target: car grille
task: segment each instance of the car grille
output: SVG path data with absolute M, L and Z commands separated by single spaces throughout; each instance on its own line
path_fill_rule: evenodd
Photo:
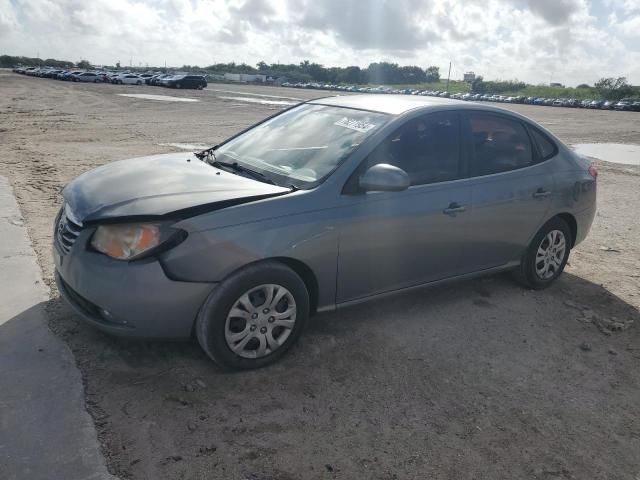
M 65 204 L 59 213 L 56 225 L 55 237 L 57 245 L 64 254 L 68 254 L 70 252 L 82 229 L 82 222 L 78 221 L 72 213 L 67 205 Z

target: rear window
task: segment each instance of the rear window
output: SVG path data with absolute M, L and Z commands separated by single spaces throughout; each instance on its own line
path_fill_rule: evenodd
M 556 154 L 557 148 L 555 145 L 548 137 L 538 130 L 534 128 L 531 128 L 531 133 L 534 141 L 537 145 L 542 161 L 550 158 Z

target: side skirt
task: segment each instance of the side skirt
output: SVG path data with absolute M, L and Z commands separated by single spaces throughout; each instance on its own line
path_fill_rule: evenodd
M 415 290 L 426 289 L 436 286 L 474 278 L 515 269 L 520 263 L 519 259 L 498 267 L 494 267 L 470 273 L 447 278 L 417 285 L 384 292 L 355 299 L 340 303 L 323 306 L 317 309 L 317 313 L 328 312 L 363 303 L 373 300 L 397 294 Z

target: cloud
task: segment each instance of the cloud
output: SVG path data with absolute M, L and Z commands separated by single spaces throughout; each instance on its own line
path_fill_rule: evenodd
M 472 70 L 486 78 L 517 78 L 533 83 L 545 83 L 551 80 L 568 84 L 591 83 L 604 76 L 626 76 L 632 82 L 640 85 L 640 0 L 371 0 L 80 0 L 0 0 L 0 53 L 33 56 L 39 51 L 42 58 L 88 59 L 98 64 L 132 63 L 136 65 L 202 65 L 231 61 L 254 64 L 258 61 L 292 63 L 308 60 L 330 66 L 367 65 L 378 60 L 421 66 L 437 65 L 446 73 L 449 61 L 453 62 L 452 78 L 460 78 L 465 70 Z
M 534 13 L 553 25 L 561 25 L 565 24 L 570 20 L 571 16 L 579 12 L 586 4 L 579 0 L 528 0 L 527 4 L 530 10 Z
M 429 23 L 420 22 L 427 1 L 420 4 L 406 0 L 379 0 L 369 3 L 365 9 L 361 0 L 291 0 L 289 9 L 301 12 L 297 22 L 297 26 L 334 35 L 339 42 L 345 46 L 358 50 L 384 49 L 389 50 L 413 50 L 427 45 L 436 38 L 435 32 L 429 28 Z

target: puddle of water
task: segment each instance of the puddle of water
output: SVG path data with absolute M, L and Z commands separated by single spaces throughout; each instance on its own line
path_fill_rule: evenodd
M 228 100 L 238 101 L 250 103 L 256 103 L 266 105 L 275 105 L 286 106 L 295 105 L 300 102 L 285 101 L 283 100 L 266 100 L 257 98 L 241 97 L 220 96 L 216 98 Z
M 118 95 L 126 97 L 138 98 L 142 99 L 162 101 L 181 102 L 197 102 L 200 100 L 189 98 L 168 96 L 166 95 L 142 94 L 116 94 Z
M 591 157 L 609 162 L 620 164 L 640 166 L 640 145 L 607 143 L 595 143 L 591 144 L 576 144 L 572 145 L 573 149 L 579 154 L 586 156 Z
M 168 146 L 181 149 L 183 150 L 192 151 L 199 151 L 209 148 L 210 144 L 209 146 L 205 145 L 197 144 L 175 143 L 161 143 L 157 145 L 164 146 Z
M 282 96 L 262 94 L 253 93 L 238 91 L 234 91 L 208 88 L 208 90 L 216 92 L 224 93 L 228 93 L 244 95 L 261 97 L 270 98 L 276 98 L 301 101 L 304 99 L 293 97 Z

